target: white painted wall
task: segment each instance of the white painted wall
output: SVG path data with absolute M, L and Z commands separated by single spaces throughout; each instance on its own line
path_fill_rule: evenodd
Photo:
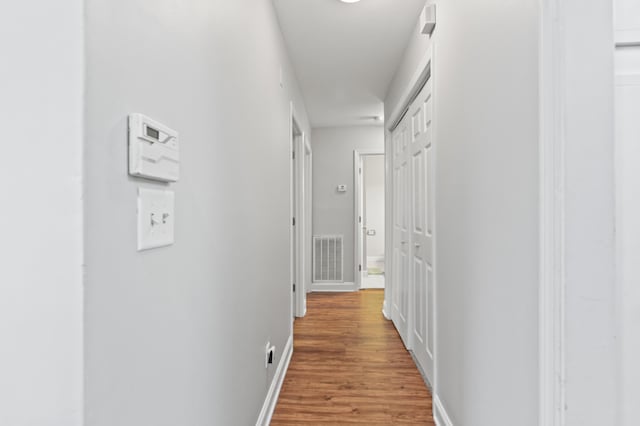
M 0 424 L 9 426 L 78 426 L 82 424 L 82 183 L 81 162 L 82 158 L 83 74 L 83 2 L 79 0 L 56 2 L 36 0 L 29 2 L 3 2 L 0 8 L 0 50 L 3 56 L 0 71 L 0 112 L 3 142 L 0 178 L 3 183 L 0 219 Z
M 366 236 L 366 251 L 367 257 L 383 258 L 385 254 L 385 161 L 385 157 L 381 155 L 370 155 L 363 158 L 363 177 L 365 204 L 365 214 L 367 230 L 376 230 L 376 236 Z
M 293 99 L 304 131 L 309 132 L 304 105 L 300 97 L 270 0 L 212 2 L 204 0 L 162 1 L 128 0 L 87 0 L 86 20 L 87 40 L 86 209 L 86 426 L 254 425 L 274 374 L 264 368 L 264 345 L 269 339 L 276 347 L 276 366 L 291 331 L 289 256 L 289 169 L 291 155 L 289 145 L 289 101 Z M 181 138 L 181 180 L 168 187 L 176 192 L 176 245 L 142 253 L 136 252 L 136 193 L 139 186 L 164 189 L 164 185 L 127 177 L 127 113 L 142 112 L 178 130 Z M 284 90 L 279 85 L 280 64 L 284 70 Z
M 368 126 L 354 127 L 318 128 L 313 130 L 312 148 L 313 152 L 313 235 L 333 235 L 340 234 L 344 235 L 344 281 L 354 283 L 354 192 L 354 164 L 353 155 L 355 149 L 375 149 L 384 150 L 384 127 Z M 348 192 L 339 194 L 336 187 L 341 184 L 348 185 Z
M 619 363 L 620 385 L 620 426 L 630 426 L 635 425 L 640 417 L 640 366 L 638 362 L 640 355 L 640 291 L 638 284 L 640 280 L 640 226 L 640 170 L 637 166 L 640 162 L 640 122 L 637 115 L 640 110 L 640 2 L 628 0 L 617 0 L 615 4 L 616 8 L 616 42 L 625 44 L 635 40 L 635 46 L 618 46 L 615 55 L 616 91 L 616 206 L 617 216 L 616 220 L 618 280 L 618 316 L 620 331 L 620 359 Z
M 537 426 L 538 305 L 538 1 L 532 0 L 515 2 L 462 0 L 438 2 L 436 33 L 433 38 L 434 132 L 436 175 L 436 265 L 437 311 L 435 392 L 454 425 L 495 426 Z M 416 32 L 387 96 L 385 116 L 389 119 L 418 64 L 425 54 L 428 41 Z
M 394 110 L 401 102 L 409 83 L 426 52 L 431 43 L 429 37 L 425 36 L 420 33 L 418 16 L 416 22 L 410 36 L 401 61 L 398 66 L 385 98 L 385 116 L 387 120 L 395 119 L 392 116 Z

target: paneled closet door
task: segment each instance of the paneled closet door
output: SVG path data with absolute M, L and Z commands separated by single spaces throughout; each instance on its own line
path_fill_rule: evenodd
M 411 176 L 409 207 L 411 211 L 411 243 L 409 252 L 411 267 L 411 310 L 412 316 L 410 321 L 412 349 L 417 360 L 429 381 L 433 384 L 434 368 L 434 220 L 434 184 L 432 129 L 432 85 L 430 79 L 424 87 L 410 108 L 408 115 L 410 119 L 410 150 Z
M 409 190 L 410 186 L 410 121 L 407 115 L 394 131 L 392 135 L 393 151 L 393 194 L 394 198 L 393 225 L 393 246 L 392 269 L 393 276 L 391 308 L 391 314 L 392 320 L 405 344 L 408 349 L 410 348 L 409 301 L 410 269 L 410 194 Z

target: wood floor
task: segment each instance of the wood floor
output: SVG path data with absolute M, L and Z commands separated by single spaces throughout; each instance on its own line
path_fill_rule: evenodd
M 432 417 L 431 396 L 409 353 L 405 349 L 393 325 L 382 316 L 383 290 L 366 290 L 356 293 L 343 293 L 331 294 L 313 293 L 308 296 L 308 312 L 306 317 L 295 321 L 294 334 L 294 352 L 272 420 L 271 425 L 284 425 L 355 424 L 378 425 L 408 424 L 415 425 L 435 425 Z

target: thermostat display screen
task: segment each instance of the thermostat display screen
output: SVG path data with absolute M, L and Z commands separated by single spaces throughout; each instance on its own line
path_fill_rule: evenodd
M 150 127 L 146 126 L 146 135 L 150 137 L 155 139 L 159 139 L 159 131 Z

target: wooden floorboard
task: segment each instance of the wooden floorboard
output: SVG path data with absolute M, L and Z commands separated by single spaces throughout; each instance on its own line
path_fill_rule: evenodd
M 405 349 L 393 325 L 382 316 L 383 290 L 366 290 L 354 293 L 311 293 L 308 298 L 308 312 L 306 317 L 295 321 L 294 332 L 294 352 L 272 420 L 271 425 L 317 425 L 321 424 L 342 425 L 356 424 L 379 425 L 407 424 L 416 425 L 435 425 L 432 416 L 431 396 L 411 356 Z

